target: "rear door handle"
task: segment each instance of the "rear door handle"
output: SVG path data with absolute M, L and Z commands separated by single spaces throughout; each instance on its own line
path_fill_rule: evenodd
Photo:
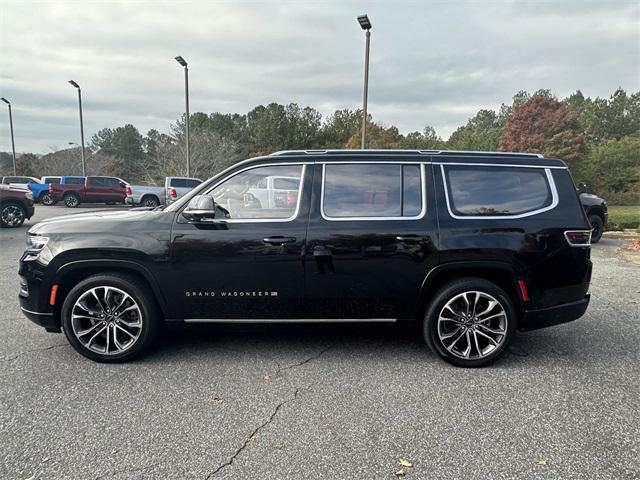
M 422 242 L 426 242 L 430 240 L 429 236 L 407 235 L 398 235 L 400 236 L 396 236 L 396 240 L 402 242 L 415 243 Z
M 267 237 L 263 239 L 263 243 L 279 246 L 288 243 L 294 243 L 297 239 L 294 237 L 277 236 L 273 236 L 271 237 Z

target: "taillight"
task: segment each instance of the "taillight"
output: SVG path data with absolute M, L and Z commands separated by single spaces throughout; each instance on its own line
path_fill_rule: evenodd
M 49 193 L 53 193 L 53 184 L 50 184 L 49 183 L 48 188 Z
M 564 232 L 564 235 L 568 243 L 573 247 L 583 247 L 591 245 L 591 240 L 592 230 L 569 230 Z
M 171 187 L 169 189 L 169 194 L 170 198 L 174 199 L 174 201 L 177 197 L 177 192 L 175 188 Z
M 130 186 L 126 186 L 126 195 L 128 196 L 132 196 L 133 194 L 132 190 Z

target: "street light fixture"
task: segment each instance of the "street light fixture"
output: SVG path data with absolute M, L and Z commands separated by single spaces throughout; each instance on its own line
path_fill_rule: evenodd
M 356 17 L 362 29 L 366 31 L 365 63 L 364 72 L 364 81 L 363 104 L 363 111 L 361 144 L 361 148 L 365 150 L 366 144 L 366 130 L 367 112 L 368 90 L 369 53 L 370 47 L 370 30 L 372 26 L 367 14 Z
M 80 124 L 81 144 L 81 149 L 82 171 L 82 175 L 86 177 L 86 173 L 85 150 L 84 143 L 83 120 L 82 109 L 81 90 L 80 86 L 73 80 L 69 80 L 69 84 L 76 88 L 78 93 L 79 111 Z
M 13 127 L 12 116 L 12 110 L 11 103 L 5 98 L 1 96 L 1 100 L 8 105 L 9 116 L 10 124 L 10 130 L 12 147 L 13 159 L 13 175 L 15 176 L 17 175 L 16 170 L 16 158 Z
M 187 171 L 186 176 L 189 177 L 190 175 L 190 167 L 189 136 L 189 98 L 188 75 L 188 65 L 182 56 L 176 56 L 175 59 L 184 69 L 185 79 L 185 106 L 186 116 L 185 123 L 186 145 L 186 153 Z

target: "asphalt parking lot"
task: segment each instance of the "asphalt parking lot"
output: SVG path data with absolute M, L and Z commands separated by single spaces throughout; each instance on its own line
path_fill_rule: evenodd
M 64 207 L 37 207 L 36 217 L 21 228 L 0 231 L 0 479 L 107 478 L 246 478 L 269 479 L 396 478 L 400 458 L 413 464 L 403 470 L 407 479 L 551 478 L 572 479 L 640 479 L 640 267 L 616 257 L 619 240 L 605 239 L 593 248 L 594 271 L 591 304 L 585 317 L 570 324 L 519 335 L 506 356 L 490 368 L 467 370 L 449 366 L 429 351 L 409 325 L 263 326 L 205 326 L 172 330 L 152 353 L 133 363 L 120 365 L 95 364 L 75 353 L 62 335 L 46 333 L 21 315 L 17 300 L 18 285 L 17 266 L 28 226 L 46 217 L 71 213 Z

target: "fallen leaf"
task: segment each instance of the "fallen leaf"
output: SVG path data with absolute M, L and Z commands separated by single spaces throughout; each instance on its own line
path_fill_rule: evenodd
M 401 468 L 395 472 L 394 475 L 399 476 L 397 477 L 404 476 L 406 473 L 405 468 Z
M 221 397 L 217 394 L 213 394 L 211 398 L 211 401 L 217 403 L 221 403 L 222 401 L 222 397 Z
M 281 449 L 285 448 L 285 444 L 284 443 L 282 444 L 275 444 L 274 443 L 273 448 L 277 449 Z
M 40 480 L 40 478 L 34 475 L 31 476 L 24 480 Z
M 46 458 L 43 458 L 41 462 L 44 463 L 48 462 L 51 459 L 48 457 L 44 457 Z
M 268 381 L 270 381 L 272 379 L 272 375 L 268 373 L 265 373 L 263 376 L 263 380 Z
M 406 467 L 411 468 L 413 466 L 412 463 L 404 459 L 400 459 L 399 462 L 403 467 Z
M 548 465 L 548 460 L 546 459 L 540 459 L 536 461 L 537 466 L 538 465 Z
M 255 436 L 250 436 L 252 437 L 249 437 L 248 441 L 250 442 L 254 442 L 255 440 Z

